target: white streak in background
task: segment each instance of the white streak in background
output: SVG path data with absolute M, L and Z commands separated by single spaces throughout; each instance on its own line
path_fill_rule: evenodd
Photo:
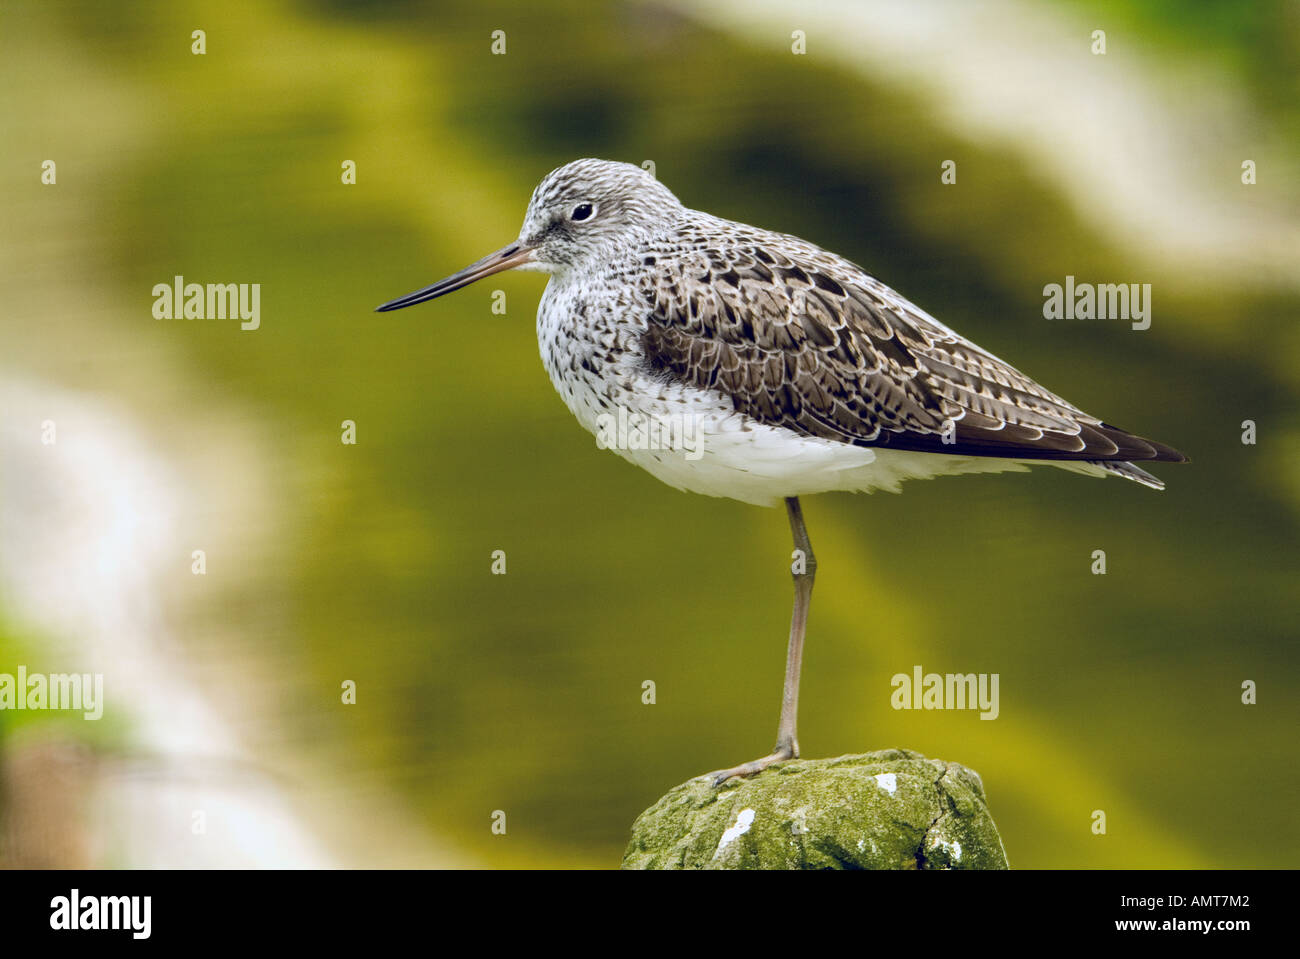
M 1250 158 L 1278 184 L 1294 181 L 1297 162 L 1286 144 L 1279 144 L 1233 77 L 1201 57 L 1172 62 L 1143 35 L 1125 32 L 1119 23 L 1094 22 L 1059 7 L 1013 0 L 887 0 L 831 0 L 792 7 L 788 0 L 672 0 L 682 12 L 764 46 L 789 50 L 791 30 L 806 30 L 809 62 L 822 55 L 879 83 L 897 86 L 926 100 L 927 108 L 959 136 L 1016 152 L 1070 201 L 1081 218 L 1133 257 L 1175 272 L 1189 282 L 1273 285 L 1289 289 L 1300 285 L 1300 232 L 1275 188 L 1241 185 L 1241 162 Z M 1092 30 L 1107 30 L 1107 54 L 1090 53 Z M 935 157 L 932 176 L 938 184 L 940 157 Z
M 183 546 L 177 519 L 199 509 L 167 462 L 154 453 L 127 420 L 113 413 L 99 400 L 43 385 L 0 382 L 0 602 L 26 634 L 42 642 L 42 661 L 62 669 L 105 673 L 106 719 L 123 723 L 131 759 L 100 762 L 91 806 L 103 866 L 192 867 L 329 867 L 333 862 L 294 813 L 268 769 L 257 767 L 201 690 L 161 614 L 159 603 L 188 572 L 190 545 Z M 41 422 L 55 421 L 57 441 L 48 446 L 41 443 Z M 191 827 L 195 810 L 204 812 L 206 834 L 194 836 Z

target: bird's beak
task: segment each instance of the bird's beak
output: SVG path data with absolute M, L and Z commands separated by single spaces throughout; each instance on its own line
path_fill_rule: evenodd
M 377 307 L 376 312 L 382 312 L 396 310 L 429 300 L 465 287 L 482 278 L 532 262 L 536 248 L 517 241 L 508 246 L 427 287 L 393 300 Z

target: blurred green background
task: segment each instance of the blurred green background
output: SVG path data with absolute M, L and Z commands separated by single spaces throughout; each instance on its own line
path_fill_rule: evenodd
M 820 565 L 804 669 L 800 739 L 806 757 L 902 746 L 979 770 L 1013 867 L 1293 866 L 1300 841 L 1295 819 L 1297 471 L 1300 286 L 1295 273 L 1210 268 L 1088 216 L 1032 152 L 953 126 L 935 92 L 858 68 L 812 29 L 806 57 L 790 53 L 790 23 L 727 28 L 727 5 L 615 3 L 8 3 L 0 17 L 3 219 L 0 223 L 0 375 L 33 395 L 68 396 L 134 426 L 173 494 L 166 564 L 133 584 L 157 609 L 150 628 L 242 745 L 253 777 L 276 782 L 331 862 L 345 865 L 616 866 L 633 818 L 676 782 L 765 753 L 775 732 L 789 613 L 788 532 L 782 513 L 676 492 L 597 447 L 556 397 L 538 360 L 533 321 L 544 278 L 512 273 L 419 309 L 376 315 L 376 304 L 429 283 L 513 239 L 536 180 L 577 156 L 655 162 L 658 176 L 690 206 L 805 237 L 856 261 L 942 320 L 1094 414 L 1188 452 L 1192 465 L 1159 469 L 1166 493 L 1051 470 L 914 483 L 900 496 L 821 495 L 803 504 Z M 1035 5 L 1036 15 L 1082 26 L 1075 70 L 1093 69 L 1087 33 L 1106 24 L 1115 63 L 1160 90 L 1190 68 L 1229 77 L 1252 105 L 1228 132 L 1208 106 L 1193 144 L 1174 120 L 1147 119 L 1176 157 L 1224 160 L 1191 198 L 1172 189 L 1149 200 L 1176 220 L 1184 203 L 1268 218 L 1295 242 L 1300 215 L 1292 149 L 1297 128 L 1295 5 L 1166 2 Z M 13 576 L 0 594 L 0 669 L 79 670 L 77 629 L 60 638 Z M 1153 325 L 1140 334 L 1121 321 L 1044 321 L 1042 287 L 1069 274 L 1083 281 L 1153 283 Z M 242 333 L 232 321 L 154 320 L 151 287 L 180 273 L 189 281 L 261 283 L 261 329 Z M 890 709 L 891 675 L 925 671 L 1000 673 L 1001 716 Z M 186 778 L 138 736 L 147 693 L 133 693 L 107 731 L 43 715 L 18 717 L 92 750 L 101 785 L 128 761 Z M 9 496 L 40 451 L 38 422 L 7 411 L 16 438 L 0 465 Z M 108 843 L 89 863 L 149 866 L 146 855 Z M 1224 256 L 1277 262 L 1277 243 L 1246 250 L 1234 235 Z M 20 748 L 17 714 L 0 713 L 0 751 Z M 1243 187 L 1241 158 L 1281 156 Z M 0 525 L 6 565 L 26 562 L 10 526 Z M 97 576 L 142 568 L 125 548 Z M 92 799 L 79 828 L 113 830 Z M 1107 135 L 1103 115 L 1079 117 L 1083 137 Z M 190 575 L 191 550 L 209 545 L 207 576 Z M 106 687 L 133 662 L 107 655 Z M 1259 683 L 1259 705 L 1241 705 L 1242 681 Z M 957 185 L 940 184 L 941 160 L 958 163 Z M 1258 423 L 1259 445 L 1241 444 L 1242 420 Z M 57 161 L 58 185 L 40 184 L 43 160 Z M 342 681 L 357 682 L 357 705 L 339 704 Z M 357 422 L 357 445 L 340 443 L 342 420 Z M 495 549 L 507 553 L 508 575 L 490 575 Z M 207 54 L 191 54 L 192 30 L 206 30 Z M 506 291 L 507 315 L 491 313 L 492 289 Z M 356 161 L 357 185 L 339 182 L 343 160 Z M 489 53 L 495 29 L 506 30 L 507 55 Z M 1101 548 L 1109 573 L 1091 576 L 1092 550 Z M 1107 811 L 1107 836 L 1090 831 L 1095 809 Z M 494 809 L 508 815 L 506 836 L 491 833 Z M 656 682 L 657 704 L 641 704 L 643 681 Z

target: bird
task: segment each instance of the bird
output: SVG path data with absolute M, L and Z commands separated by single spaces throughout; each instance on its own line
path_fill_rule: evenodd
M 799 681 L 816 564 L 799 497 L 833 491 L 898 491 L 901 482 L 950 474 L 1017 471 L 1042 463 L 1100 477 L 1117 476 L 1160 491 L 1165 484 L 1135 463 L 1188 461 L 1178 450 L 1106 423 L 1046 389 L 1016 368 L 952 330 L 854 263 L 798 237 L 735 222 L 687 207 L 649 171 L 632 164 L 586 157 L 553 169 L 534 188 L 516 240 L 444 279 L 377 307 L 383 313 L 429 301 L 508 269 L 550 274 L 536 314 L 539 352 L 551 382 L 577 420 L 613 451 L 676 489 L 773 508 L 784 503 L 792 536 L 794 597 L 776 745 L 763 757 L 709 774 L 715 787 L 799 756 L 797 721 Z

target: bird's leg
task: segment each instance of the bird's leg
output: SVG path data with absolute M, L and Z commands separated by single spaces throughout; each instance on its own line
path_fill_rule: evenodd
M 772 753 L 760 759 L 712 774 L 713 785 L 717 786 L 732 778 L 754 775 L 775 763 L 799 757 L 796 726 L 797 722 L 798 690 L 805 633 L 816 569 L 816 562 L 797 497 L 787 497 L 786 503 L 794 544 L 800 555 L 791 565 L 794 582 L 794 600 L 777 743 Z

